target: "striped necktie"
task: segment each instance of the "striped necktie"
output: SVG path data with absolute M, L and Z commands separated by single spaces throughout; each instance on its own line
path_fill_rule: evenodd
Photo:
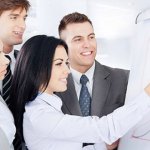
M 2 96 L 4 100 L 7 104 L 9 107 L 10 101 L 9 102 L 10 95 L 10 90 L 12 78 L 12 73 L 10 68 L 11 60 L 10 56 L 6 55 L 5 55 L 10 61 L 10 63 L 7 68 L 7 73 L 4 78 L 2 82 Z

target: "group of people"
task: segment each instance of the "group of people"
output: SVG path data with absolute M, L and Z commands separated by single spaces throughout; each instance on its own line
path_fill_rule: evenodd
M 128 80 L 129 71 L 105 66 L 95 60 L 97 46 L 93 26 L 91 21 L 86 15 L 76 12 L 64 16 L 60 22 L 58 29 L 60 38 L 44 35 L 37 35 L 27 40 L 23 45 L 19 52 L 13 49 L 13 46 L 22 43 L 22 38 L 25 28 L 25 21 L 30 4 L 27 0 L 4 0 L 0 2 L 0 38 L 1 42 L 0 53 L 0 89 L 1 93 L 0 100 L 0 126 L 9 142 L 11 150 L 13 147 L 13 140 L 21 139 L 29 150 L 82 150 L 80 149 L 89 150 L 112 150 L 117 148 L 118 140 L 122 136 L 137 123 L 150 111 L 150 84 L 131 102 L 125 105 L 124 104 Z M 3 87 L 3 82 L 8 73 L 8 66 L 11 66 L 11 70 L 13 75 L 9 96 L 5 101 Z M 15 150 L 22 149 L 18 145 L 14 143 Z M 11 59 L 8 59 L 8 54 Z M 83 82 L 81 78 L 84 78 Z

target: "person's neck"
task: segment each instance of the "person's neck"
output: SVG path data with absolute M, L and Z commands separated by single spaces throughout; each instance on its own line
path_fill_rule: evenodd
M 5 54 L 9 54 L 13 49 L 13 46 L 7 46 L 7 45 L 3 47 L 3 51 Z
M 83 66 L 77 67 L 71 66 L 73 69 L 83 74 L 84 74 L 92 67 L 90 66 Z

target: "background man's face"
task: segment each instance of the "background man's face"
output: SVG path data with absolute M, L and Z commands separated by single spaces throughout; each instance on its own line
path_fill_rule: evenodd
M 16 45 L 22 43 L 22 39 L 23 35 L 24 32 L 26 27 L 25 22 L 26 16 L 27 18 L 27 13 L 25 9 L 17 8 L 19 9 L 13 10 L 4 11 L 1 15 L 0 18 L 0 39 L 3 41 L 4 47 L 7 46 L 11 46 Z
M 71 65 L 71 67 L 79 71 L 80 72 L 84 72 L 88 70 L 93 64 L 95 59 L 97 46 L 94 31 L 92 26 L 89 22 L 86 22 L 82 23 L 78 23 L 68 24 L 67 28 L 63 31 L 61 37 L 65 40 L 68 45 L 69 49 L 69 57 Z

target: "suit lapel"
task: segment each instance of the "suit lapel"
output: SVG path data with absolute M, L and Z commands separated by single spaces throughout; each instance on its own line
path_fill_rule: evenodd
M 82 115 L 78 101 L 77 95 L 75 89 L 73 78 L 71 74 L 70 74 L 68 78 L 68 84 L 67 91 L 61 94 L 61 95 L 63 98 L 63 105 L 65 105 L 68 110 L 70 113 L 70 114 L 74 115 L 78 115 L 80 116 Z
M 107 97 L 110 85 L 110 73 L 104 69 L 104 67 L 96 61 L 95 66 L 95 68 L 93 80 L 93 87 L 92 96 L 92 100 L 91 115 L 94 115 L 101 116 L 101 113 Z
M 16 60 L 19 52 L 18 50 L 14 50 L 14 56 Z

